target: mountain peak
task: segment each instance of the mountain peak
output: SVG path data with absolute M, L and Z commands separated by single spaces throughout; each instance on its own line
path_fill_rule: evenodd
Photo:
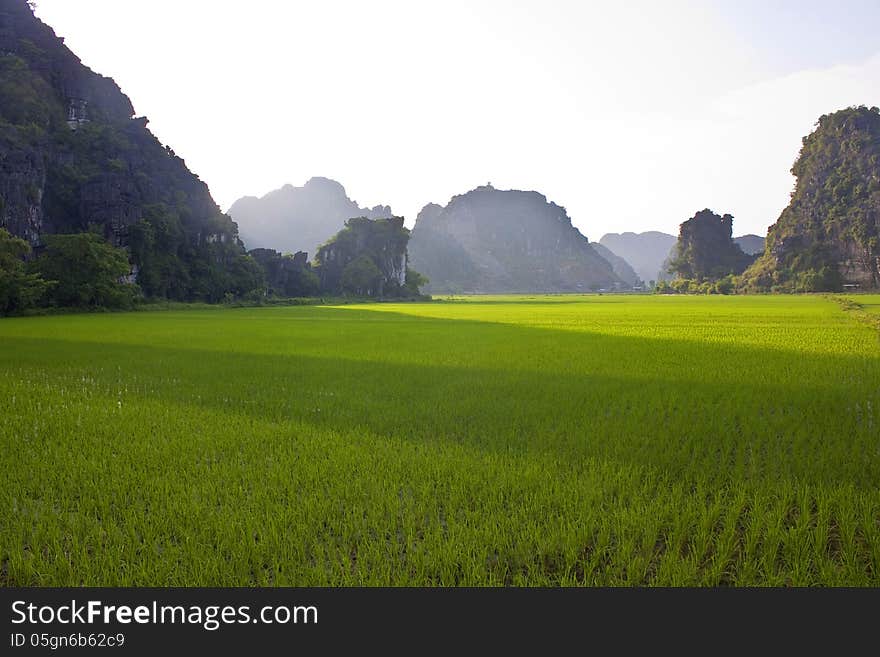
M 248 248 L 270 248 L 285 252 L 303 251 L 313 255 L 319 246 L 342 229 L 347 219 L 364 216 L 372 219 L 392 217 L 393 213 L 389 206 L 377 205 L 371 208 L 361 207 L 353 200 L 349 198 L 342 184 L 330 178 L 318 176 L 309 178 L 303 186 L 299 187 L 289 184 L 268 193 L 261 198 L 251 201 L 252 197 L 245 197 L 235 202 L 229 209 L 229 213 L 238 224 L 243 240 Z
M 628 231 L 621 233 L 607 233 L 600 238 L 599 243 L 630 264 L 640 278 L 646 282 L 653 280 L 661 280 L 667 277 L 663 272 L 663 266 L 671 250 L 677 242 L 677 238 L 673 235 L 656 231 L 648 231 L 641 233 Z
M 326 177 L 316 176 L 310 178 L 303 187 L 320 189 L 343 195 L 347 195 L 343 185 L 337 181 Z
M 501 190 L 485 185 L 453 197 L 445 207 L 430 203 L 419 213 L 412 235 L 409 252 L 413 268 L 429 277 L 431 290 L 438 292 L 486 292 L 490 293 L 585 291 L 622 285 L 609 263 L 593 250 L 588 241 L 572 224 L 564 208 L 549 201 L 540 192 L 523 190 Z

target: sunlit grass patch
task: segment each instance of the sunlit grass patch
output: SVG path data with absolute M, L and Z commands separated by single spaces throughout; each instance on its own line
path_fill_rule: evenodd
M 877 585 L 880 576 L 880 355 L 876 331 L 823 297 L 654 297 L 596 296 L 477 297 L 428 303 L 201 310 L 0 320 L 0 468 L 6 485 L 0 491 L 0 577 L 12 585 L 419 585 Z

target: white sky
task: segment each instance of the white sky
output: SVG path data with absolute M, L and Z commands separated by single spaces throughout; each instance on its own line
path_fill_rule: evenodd
M 300 185 L 314 175 L 337 179 L 360 205 L 389 204 L 411 224 L 427 202 L 447 203 L 450 197 L 490 181 L 496 188 L 535 189 L 566 208 L 575 225 L 593 241 L 607 232 L 659 230 L 677 234 L 678 224 L 705 207 L 734 214 L 734 234 L 764 233 L 786 204 L 794 182 L 789 172 L 802 140 L 820 115 L 854 104 L 880 105 L 880 3 L 869 0 L 829 3 L 825 0 L 707 0 L 703 2 L 597 2 L 553 0 L 444 0 L 440 1 L 338 0 L 235 2 L 207 0 L 38 0 L 37 12 L 93 70 L 114 78 L 163 144 L 169 144 L 206 183 L 224 211 L 242 195 L 261 195 L 286 183 Z

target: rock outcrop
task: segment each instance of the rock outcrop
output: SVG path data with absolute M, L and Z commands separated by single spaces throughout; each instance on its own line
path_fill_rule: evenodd
M 410 239 L 410 231 L 404 227 L 404 220 L 401 216 L 374 220 L 364 217 L 358 217 L 347 220 L 343 229 L 319 248 L 315 257 L 321 289 L 331 294 L 346 293 L 369 297 L 416 296 L 419 289 L 407 289 L 408 277 L 408 263 L 407 246 Z
M 721 279 L 726 276 L 741 274 L 753 262 L 754 258 L 744 253 L 732 236 L 733 215 L 728 214 L 718 215 L 708 209 L 704 209 L 680 225 L 680 234 L 670 266 L 680 277 L 700 281 Z
M 258 248 L 251 250 L 248 254 L 264 269 L 268 295 L 278 297 L 305 297 L 314 296 L 319 293 L 319 279 L 309 263 L 307 254 L 303 252 L 285 255 L 271 249 Z
M 614 272 L 611 265 L 596 252 L 586 238 L 573 226 L 564 208 L 548 201 L 544 195 L 533 191 L 499 190 L 487 185 L 455 197 L 444 207 L 434 204 L 426 205 L 418 216 L 409 246 L 410 262 L 414 269 L 428 277 L 430 283 L 425 289 L 433 293 L 505 293 L 574 292 L 628 287 Z
M 814 131 L 804 139 L 800 154 L 792 169 L 797 182 L 789 204 L 769 229 L 764 253 L 742 277 L 742 285 L 746 290 L 825 291 L 838 289 L 845 285 L 859 286 L 864 289 L 880 287 L 880 108 L 849 107 L 821 117 Z
M 376 206 L 372 208 L 362 208 L 348 197 L 343 186 L 334 180 L 314 176 L 301 187 L 286 185 L 259 198 L 251 196 L 241 198 L 230 207 L 228 212 L 239 225 L 242 239 L 248 248 L 270 248 L 292 253 L 300 251 L 315 255 L 317 248 L 341 230 L 348 218 L 365 217 L 371 219 L 390 218 L 394 214 L 389 206 Z
M 163 146 L 147 128 L 147 118 L 135 117 L 132 105 L 113 80 L 97 74 L 82 64 L 47 25 L 38 20 L 25 0 L 0 0 L 0 225 L 40 250 L 45 234 L 98 230 L 114 245 L 128 248 L 140 284 L 148 295 L 184 299 L 218 300 L 230 287 L 231 269 L 244 254 L 235 223 L 218 209 L 205 185 L 170 148 Z

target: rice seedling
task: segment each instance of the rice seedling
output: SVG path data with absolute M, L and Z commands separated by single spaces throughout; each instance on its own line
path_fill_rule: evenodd
M 0 320 L 0 467 L 5 485 L 0 490 L 0 581 L 6 585 L 480 585 L 875 585 L 880 583 L 880 361 L 877 329 L 824 297 L 657 297 L 607 296 L 477 297 L 424 303 L 225 309 L 23 318 Z M 866 313 L 876 312 L 880 297 L 857 296 Z

